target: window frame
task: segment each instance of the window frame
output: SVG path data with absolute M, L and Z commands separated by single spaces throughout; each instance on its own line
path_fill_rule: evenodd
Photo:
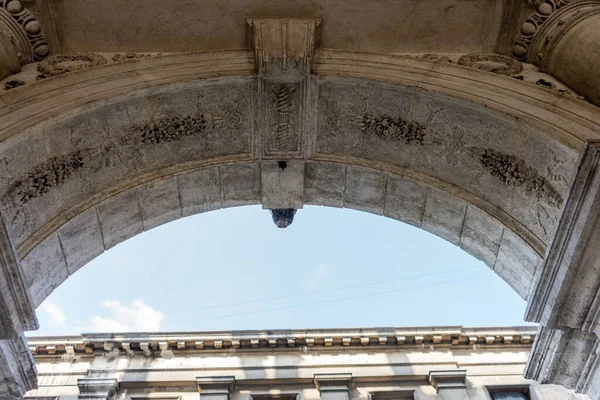
M 396 389 L 394 390 L 386 390 L 369 392 L 369 396 L 371 400 L 393 400 L 397 399 L 404 400 L 415 400 L 415 395 L 416 389 Z
M 525 394 L 528 400 L 533 400 L 531 396 L 530 385 L 528 384 L 512 384 L 510 385 L 486 385 L 485 387 L 489 396 L 490 400 L 493 400 L 492 394 L 497 393 L 518 393 Z

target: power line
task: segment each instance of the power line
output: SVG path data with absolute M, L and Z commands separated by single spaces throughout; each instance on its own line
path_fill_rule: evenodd
M 380 292 L 366 294 L 346 297 L 320 301 L 308 303 L 286 306 L 260 310 L 250 311 L 233 314 L 204 318 L 198 318 L 191 320 L 178 322 L 183 324 L 202 320 L 209 320 L 220 319 L 251 314 L 255 314 L 265 312 L 282 310 L 283 309 L 296 308 L 333 302 L 349 300 L 360 298 L 380 295 L 418 289 L 451 284 L 472 280 L 484 278 L 487 276 L 481 276 L 471 277 L 458 280 L 437 283 L 433 284 L 409 287 Z
M 184 313 L 207 310 L 252 304 L 269 301 L 278 300 L 324 293 L 343 290 L 363 287 L 412 279 L 436 276 L 446 274 L 475 269 L 480 267 L 466 267 L 468 268 L 463 268 L 426 274 L 417 275 L 379 281 L 367 283 L 320 290 L 316 291 L 304 292 L 281 296 L 258 299 L 234 303 L 222 304 L 223 305 L 207 306 L 198 308 L 183 310 L 169 312 L 165 312 L 165 315 L 174 315 Z
M 181 310 L 169 312 L 162 312 L 166 316 L 170 316 L 185 313 L 252 304 L 264 302 L 325 293 L 370 286 L 381 284 L 436 276 L 463 271 L 472 270 L 480 267 L 467 267 L 451 270 L 410 276 L 365 283 L 315 291 L 297 293 L 289 295 L 258 299 L 241 302 L 217 305 L 185 310 Z M 348 297 L 326 300 L 315 302 L 269 309 L 259 310 L 206 318 L 207 320 L 225 318 L 233 316 L 237 316 L 272 311 L 289 308 L 296 308 L 306 306 L 333 302 L 378 295 L 434 286 L 456 283 L 468 280 L 477 279 L 484 277 L 483 275 L 478 277 L 413 287 L 397 289 L 387 291 Z M 84 324 L 65 326 L 51 328 L 39 329 L 38 332 L 62 329 L 76 329 Z M 198 321 L 200 317 L 193 320 L 179 322 L 184 323 Z

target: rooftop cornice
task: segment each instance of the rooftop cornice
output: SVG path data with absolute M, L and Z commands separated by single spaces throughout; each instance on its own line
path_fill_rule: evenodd
M 137 353 L 150 355 L 155 352 L 168 350 L 172 351 L 252 349 L 293 348 L 297 347 L 332 348 L 380 346 L 393 347 L 404 346 L 408 348 L 421 345 L 428 345 L 445 347 L 483 345 L 520 345 L 531 346 L 537 331 L 535 327 L 479 328 L 465 328 L 458 326 L 440 327 L 341 329 L 288 330 L 192 332 L 124 333 L 109 333 L 85 334 L 74 336 L 32 337 L 28 338 L 29 349 L 35 355 L 89 354 L 118 353 L 133 354 Z

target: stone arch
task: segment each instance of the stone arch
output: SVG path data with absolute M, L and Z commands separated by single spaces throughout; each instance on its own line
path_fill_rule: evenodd
M 286 79 L 265 80 L 255 75 L 253 56 L 248 50 L 168 56 L 98 67 L 49 79 L 27 88 L 18 88 L 1 96 L 0 142 L 4 173 L 0 188 L 5 215 L 34 305 L 39 303 L 61 282 L 93 256 L 138 232 L 192 211 L 260 202 L 267 208 L 300 208 L 304 204 L 347 206 L 394 217 L 423 227 L 458 245 L 487 263 L 525 299 L 545 249 L 553 236 L 562 203 L 567 194 L 580 149 L 598 134 L 598 117 L 590 105 L 511 78 L 472 69 L 411 58 L 325 51 L 315 53 L 312 76 L 297 81 Z M 211 203 L 184 203 L 181 196 L 182 181 L 189 180 L 191 193 L 205 185 L 203 180 L 218 175 L 219 198 Z M 255 185 L 241 197 L 228 197 L 228 191 L 236 192 L 235 181 Z M 312 197 L 316 177 L 326 177 L 322 197 Z M 422 207 L 419 218 L 410 214 L 411 201 Z M 76 242 L 90 239 L 88 254 Z M 280 172 L 277 161 L 286 160 L 290 167 Z M 138 219 L 115 218 L 120 213 Z

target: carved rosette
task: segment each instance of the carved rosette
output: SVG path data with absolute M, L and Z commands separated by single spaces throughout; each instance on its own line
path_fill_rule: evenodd
M 46 40 L 40 23 L 24 6 L 20 0 L 0 0 L 0 25 L 4 25 L 6 29 L 11 31 L 13 45 L 17 47 L 17 52 L 21 54 L 21 64 L 42 60 L 50 54 L 50 48 Z
M 574 0 L 547 0 L 540 3 L 536 9 L 522 25 L 513 43 L 512 54 L 517 60 L 532 62 L 535 55 L 531 55 L 530 46 L 542 26 L 546 20 L 562 7 L 567 5 Z

